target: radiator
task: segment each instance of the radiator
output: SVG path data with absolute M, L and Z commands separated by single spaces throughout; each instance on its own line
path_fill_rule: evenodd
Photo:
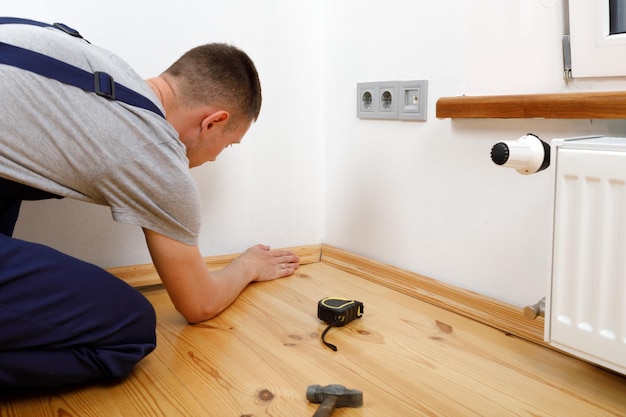
M 552 192 L 552 213 L 550 275 L 545 308 L 545 341 L 557 348 L 589 361 L 626 375 L 626 138 L 596 137 L 590 138 L 556 139 L 551 142 Z

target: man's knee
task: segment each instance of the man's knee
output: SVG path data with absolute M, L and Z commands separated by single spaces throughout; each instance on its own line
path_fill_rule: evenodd
M 121 378 L 127 376 L 136 364 L 156 348 L 156 315 L 152 304 L 138 291 L 117 278 L 111 278 L 106 297 L 102 297 L 100 306 L 92 319 L 100 322 L 93 326 L 94 335 L 100 335 L 100 339 L 93 339 L 81 350 L 99 366 L 103 371 L 103 377 L 114 378 Z
M 130 373 L 134 366 L 154 350 L 156 346 L 156 320 L 154 310 L 151 304 L 147 302 L 142 305 L 135 305 L 133 309 L 133 320 L 122 329 L 115 329 L 113 334 L 104 341 L 93 346 L 80 347 L 75 354 L 83 355 L 87 359 L 91 360 L 102 373 L 102 378 L 124 378 Z

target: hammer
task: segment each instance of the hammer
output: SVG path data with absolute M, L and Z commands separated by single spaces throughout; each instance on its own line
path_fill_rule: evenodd
M 341 385 L 334 384 L 323 387 L 318 385 L 311 385 L 307 387 L 306 397 L 308 401 L 322 404 L 312 417 L 327 417 L 331 416 L 335 408 L 344 407 L 359 407 L 363 405 L 363 399 L 361 391 L 346 388 Z

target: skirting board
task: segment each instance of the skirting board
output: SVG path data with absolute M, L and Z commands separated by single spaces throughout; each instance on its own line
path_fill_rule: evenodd
M 525 317 L 521 308 L 411 272 L 363 257 L 326 244 L 286 248 L 299 255 L 302 264 L 322 262 L 410 296 L 472 319 L 507 333 L 550 348 L 555 349 L 543 341 L 543 317 L 531 321 Z M 162 283 L 152 264 L 112 268 L 107 270 L 135 287 L 145 287 Z M 206 257 L 205 260 L 209 270 L 221 269 L 233 260 L 238 254 Z
M 322 245 L 322 252 L 321 261 L 337 268 L 423 301 L 472 319 L 507 333 L 547 347 L 553 348 L 543 341 L 543 333 L 544 319 L 539 317 L 534 320 L 526 319 L 521 308 L 466 290 L 411 272 L 353 254 L 329 245 Z

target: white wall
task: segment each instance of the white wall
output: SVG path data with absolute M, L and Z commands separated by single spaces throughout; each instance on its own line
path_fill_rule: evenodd
M 544 296 L 548 246 L 548 172 L 527 176 L 491 164 L 488 154 L 493 143 L 532 132 L 545 139 L 590 133 L 626 135 L 625 121 L 555 120 L 440 120 L 435 117 L 435 102 L 443 96 L 625 89 L 626 79 L 563 82 L 560 52 L 565 16 L 563 0 L 467 0 L 445 1 L 417 0 L 364 0 L 186 1 L 174 6 L 163 0 L 135 2 L 109 1 L 98 17 L 88 2 L 42 0 L 3 5 L 3 14 L 64 21 L 77 27 L 94 42 L 114 50 L 135 65 L 142 74 L 152 75 L 189 47 L 208 41 L 231 41 L 247 50 L 260 67 L 265 99 L 261 118 L 240 146 L 227 151 L 217 162 L 196 170 L 206 212 L 201 244 L 206 255 L 236 252 L 260 240 L 278 247 L 323 242 L 521 306 Z M 27 205 L 19 224 L 20 235 L 47 241 L 76 255 L 106 266 L 148 262 L 141 235 L 135 228 L 111 223 L 107 210 L 64 201 Z M 429 79 L 429 109 L 427 122 L 358 120 L 355 115 L 357 81 Z
M 493 164 L 489 157 L 492 144 L 533 132 L 546 140 L 589 133 L 626 135 L 626 125 L 623 121 L 501 120 L 438 120 L 435 116 L 436 99 L 446 96 L 550 92 L 618 88 L 625 89 L 625 80 L 572 82 L 568 85 L 562 80 L 561 39 L 564 27 L 564 2 L 557 0 L 473 0 L 469 1 L 389 0 L 382 9 L 376 0 L 335 1 L 325 11 L 326 32 L 325 99 L 325 242 L 409 270 L 521 306 L 544 297 L 548 250 L 548 172 L 525 176 Z M 356 82 L 391 80 L 429 79 L 428 122 L 412 122 L 360 120 L 355 117 Z
M 234 1 L 194 1 L 174 2 L 162 0 L 141 1 L 109 0 L 98 6 L 95 2 L 64 0 L 25 0 L 18 2 L 5 2 L 0 13 L 51 22 L 60 21 L 76 28 L 90 41 L 113 51 L 128 61 L 146 78 L 157 75 L 189 48 L 208 42 L 228 42 L 241 47 L 254 59 L 261 77 L 264 99 L 261 115 L 239 146 L 227 149 L 215 162 L 193 170 L 201 190 L 204 213 L 200 243 L 203 254 L 210 255 L 240 252 L 257 243 L 265 243 L 275 247 L 320 243 L 322 233 L 322 184 L 320 180 L 322 149 L 322 83 L 321 6 L 318 2 Z M 106 267 L 150 262 L 141 231 L 137 228 L 114 223 L 107 208 L 65 200 L 24 204 L 16 232 L 16 237 L 43 242 L 76 256 Z

